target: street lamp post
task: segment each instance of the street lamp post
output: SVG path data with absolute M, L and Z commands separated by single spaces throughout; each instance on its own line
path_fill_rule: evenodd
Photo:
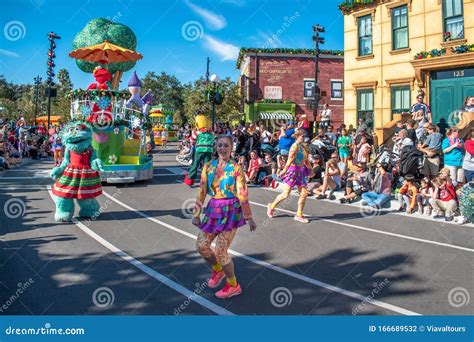
M 319 101 L 321 100 L 321 92 L 318 81 L 318 75 L 319 53 L 319 44 L 324 44 L 324 38 L 320 37 L 320 33 L 325 33 L 325 28 L 317 24 L 313 26 L 313 30 L 314 34 L 312 38 L 315 44 L 315 48 L 314 52 L 315 56 L 315 81 L 314 85 L 312 106 L 313 111 L 314 119 L 309 125 L 309 132 L 310 138 L 312 138 L 314 127 L 314 121 L 316 120 Z
M 214 75 L 211 75 L 210 79 L 212 86 L 212 92 L 210 100 L 211 100 L 211 112 L 212 130 L 214 130 L 215 120 L 215 105 L 220 102 L 218 98 L 217 97 L 219 93 L 217 91 L 217 86 L 220 81 L 219 77 L 217 75 L 213 74 Z
M 48 52 L 47 73 L 48 76 L 47 81 L 48 89 L 47 87 L 48 105 L 48 118 L 47 129 L 49 133 L 51 110 L 51 97 L 57 95 L 52 93 L 52 89 L 53 79 L 55 75 L 53 69 L 55 65 L 54 62 L 54 58 L 56 57 L 54 53 L 54 49 L 56 48 L 55 39 L 61 39 L 61 37 L 57 35 L 53 32 L 47 34 L 50 43 L 50 47 Z
M 38 108 L 39 90 L 39 85 L 41 84 L 42 78 L 39 76 L 38 76 L 34 78 L 35 90 L 35 111 L 34 124 L 36 127 L 37 123 Z

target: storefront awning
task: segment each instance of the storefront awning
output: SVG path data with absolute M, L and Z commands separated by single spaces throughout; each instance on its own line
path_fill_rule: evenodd
M 290 112 L 282 111 L 278 111 L 274 112 L 261 112 L 259 113 L 260 119 L 265 120 L 292 120 L 293 118 L 292 114 Z

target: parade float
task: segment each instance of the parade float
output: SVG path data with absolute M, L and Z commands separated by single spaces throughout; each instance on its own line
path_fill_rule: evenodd
M 164 106 L 163 104 L 159 104 L 159 105 L 151 107 L 149 113 L 149 117 L 151 121 L 154 140 L 155 145 L 163 146 L 162 136 L 163 138 L 163 131 L 165 131 L 165 135 L 168 139 L 176 136 L 176 131 L 172 130 L 174 109 L 169 107 Z
M 100 18 L 91 21 L 86 26 L 76 37 L 73 44 L 74 50 L 68 55 L 77 60 L 77 64 L 81 70 L 92 73 L 95 81 L 90 84 L 87 89 L 75 89 L 68 94 L 71 101 L 70 117 L 74 120 L 85 120 L 91 124 L 93 131 L 92 145 L 96 151 L 98 157 L 103 163 L 103 170 L 100 174 L 102 182 L 113 183 L 126 183 L 151 179 L 153 175 L 153 158 L 147 155 L 146 144 L 146 131 L 152 127 L 148 113 L 152 99 L 149 91 L 141 98 L 141 88 L 142 84 L 134 71 L 128 85 L 128 91 L 117 91 L 123 72 L 132 69 L 138 59 L 142 59 L 142 55 L 134 51 L 136 47 L 136 37 L 128 27 Z M 117 41 L 124 45 L 116 45 Z M 102 43 L 96 42 L 103 39 Z

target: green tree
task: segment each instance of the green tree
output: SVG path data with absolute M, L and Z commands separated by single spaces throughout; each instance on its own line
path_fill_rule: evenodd
M 58 84 L 56 85 L 57 91 L 57 97 L 53 98 L 52 97 L 51 115 L 60 115 L 64 119 L 68 119 L 70 111 L 70 100 L 65 96 L 69 91 L 73 89 L 73 84 L 72 84 L 68 70 L 64 69 L 60 69 L 57 74 Z
M 113 44 L 135 51 L 137 46 L 137 40 L 135 34 L 128 26 L 110 21 L 104 18 L 96 18 L 87 23 L 87 24 L 75 37 L 73 41 L 73 50 L 102 43 L 106 40 Z M 130 70 L 135 66 L 136 62 L 123 62 L 121 63 L 112 63 L 108 64 L 108 69 L 113 75 L 112 85 L 115 90 L 119 85 L 123 72 Z M 98 63 L 77 60 L 76 63 L 81 70 L 88 73 L 92 73 L 95 67 L 99 65 Z

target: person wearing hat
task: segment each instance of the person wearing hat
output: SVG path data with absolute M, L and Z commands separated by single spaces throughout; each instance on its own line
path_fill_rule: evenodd
M 418 188 L 414 185 L 415 178 L 412 174 L 407 174 L 404 179 L 404 183 L 400 190 L 398 195 L 398 199 L 400 204 L 400 207 L 398 211 L 402 212 L 405 211 L 409 214 L 413 214 L 416 204 L 416 200 L 418 193 Z
M 287 198 L 290 194 L 292 188 L 296 186 L 300 195 L 298 202 L 298 208 L 294 220 L 303 223 L 309 223 L 309 220 L 303 216 L 303 211 L 308 193 L 306 186 L 307 186 L 307 181 L 306 177 L 311 173 L 311 167 L 308 158 L 308 152 L 306 146 L 303 144 L 305 131 L 301 130 L 296 130 L 294 137 L 296 140 L 290 149 L 288 160 L 280 174 L 285 185 L 284 186 L 283 193 L 279 194 L 273 202 L 268 204 L 267 209 L 267 216 L 272 219 L 277 205 Z
M 433 209 L 433 218 L 437 219 L 441 219 L 444 217 L 447 222 L 452 221 L 455 212 L 457 208 L 457 202 L 456 193 L 451 179 L 450 178 L 450 170 L 447 168 L 443 168 L 440 172 L 438 177 L 433 182 L 434 188 L 433 195 L 430 201 L 430 203 Z

